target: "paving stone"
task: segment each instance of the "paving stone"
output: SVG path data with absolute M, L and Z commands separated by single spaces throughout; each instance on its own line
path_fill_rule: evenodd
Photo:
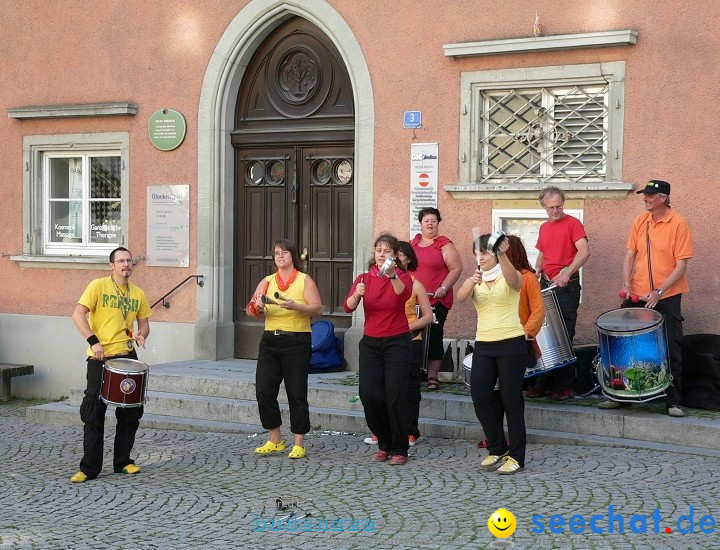
M 367 434 L 318 432 L 307 435 L 308 459 L 292 462 L 286 455 L 256 456 L 253 449 L 264 441 L 264 434 L 209 433 L 140 428 L 133 456 L 143 471 L 135 476 L 116 475 L 110 471 L 113 428 L 106 429 L 105 470 L 97 480 L 72 485 L 68 478 L 76 471 L 82 452 L 82 427 L 35 424 L 25 420 L 26 404 L 17 401 L 0 405 L 0 548 L 274 548 L 477 548 L 487 548 L 494 540 L 487 527 L 488 517 L 500 506 L 515 514 L 518 526 L 510 538 L 516 548 L 535 549 L 720 548 L 720 531 L 705 535 L 699 531 L 699 519 L 709 514 L 720 523 L 720 457 L 596 445 L 529 445 L 526 470 L 511 477 L 479 471 L 478 465 L 486 454 L 469 441 L 425 438 L 409 451 L 410 459 L 403 468 L 369 462 L 375 448 L 361 442 Z M 693 506 L 694 533 L 678 533 L 677 521 Z M 297 497 L 299 507 L 278 511 L 274 500 L 282 495 Z M 646 533 L 631 533 L 631 520 L 635 514 L 647 516 Z M 581 534 L 570 533 L 567 523 L 574 514 L 582 516 L 586 524 Z M 614 533 L 608 533 L 608 506 L 623 519 L 624 533 L 619 533 L 619 521 L 614 522 Z M 560 514 L 564 520 L 564 533 L 551 533 L 549 517 Z M 310 509 L 311 515 L 292 525 L 285 518 L 293 512 L 300 516 Z M 597 523 L 604 533 L 593 533 L 588 525 L 593 515 L 601 515 Z M 661 517 L 657 535 L 651 517 L 656 508 Z M 540 513 L 542 533 L 532 519 Z

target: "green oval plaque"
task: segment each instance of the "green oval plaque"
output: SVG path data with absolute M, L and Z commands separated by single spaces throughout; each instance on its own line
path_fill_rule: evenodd
M 154 112 L 151 116 L 148 129 L 150 139 L 154 146 L 159 149 L 165 151 L 170 151 L 176 149 L 183 141 L 185 137 L 187 128 L 186 122 L 184 117 L 180 112 L 170 109 L 162 109 Z

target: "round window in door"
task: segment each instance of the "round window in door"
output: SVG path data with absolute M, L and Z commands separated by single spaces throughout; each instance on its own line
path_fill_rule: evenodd
M 263 167 L 261 163 L 256 161 L 247 164 L 246 171 L 246 180 L 247 184 L 252 185 L 261 185 L 263 182 Z
M 322 159 L 315 162 L 312 167 L 312 177 L 315 183 L 321 185 L 325 185 L 330 181 L 331 177 L 331 167 L 330 163 L 326 160 Z
M 353 172 L 353 168 L 351 164 L 346 158 L 336 163 L 334 172 L 337 182 L 341 184 L 345 184 L 349 183 L 352 179 Z
M 276 160 L 271 163 L 268 168 L 268 179 L 271 184 L 276 185 L 281 185 L 285 178 L 285 166 L 283 162 Z

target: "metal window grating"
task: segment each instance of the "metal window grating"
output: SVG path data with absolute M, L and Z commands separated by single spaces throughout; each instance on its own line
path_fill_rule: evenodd
M 482 107 L 480 118 L 481 135 L 479 160 L 483 183 L 580 183 L 601 182 L 605 180 L 608 137 L 608 85 L 594 85 L 557 88 L 514 89 L 498 91 L 481 91 L 480 103 Z

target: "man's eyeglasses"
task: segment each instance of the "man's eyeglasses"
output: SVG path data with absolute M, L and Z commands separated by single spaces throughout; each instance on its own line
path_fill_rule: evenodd
M 545 206 L 545 209 L 548 210 L 561 210 L 563 209 L 563 205 L 558 205 L 560 206 Z

